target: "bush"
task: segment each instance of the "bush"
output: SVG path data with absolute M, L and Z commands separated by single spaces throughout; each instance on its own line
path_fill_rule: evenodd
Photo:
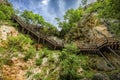
M 70 43 L 72 44 L 66 44 L 64 50 L 62 51 L 67 51 L 65 52 L 76 54 L 80 52 L 80 51 L 75 43 Z
M 78 69 L 80 65 L 79 66 L 80 61 L 78 56 L 76 54 L 78 51 L 77 47 L 73 45 L 71 46 L 72 45 L 68 45 L 64 47 L 66 48 L 62 50 L 64 51 L 61 52 L 60 59 L 60 64 L 61 68 L 60 75 L 60 80 L 78 80 L 80 77 L 77 72 L 77 68 Z
M 80 60 L 80 66 L 85 70 L 89 70 L 90 68 L 89 61 L 89 57 L 88 56 L 80 55 L 78 56 Z
M 36 65 L 39 66 L 40 66 L 42 62 L 42 58 L 38 58 L 37 60 L 36 58 Z
M 24 51 L 30 48 L 30 46 L 33 42 L 30 38 L 21 34 L 19 36 L 15 37 L 9 37 L 8 39 L 7 48 L 11 48 L 13 52 L 14 50 L 14 52 L 17 51 Z
M 78 76 L 77 70 L 79 66 L 79 58 L 74 54 L 70 55 L 69 55 L 64 58 L 65 59 L 60 62 L 61 67 L 60 76 L 60 80 L 78 80 L 79 78 L 79 74 Z
M 7 20 L 11 19 L 12 14 L 13 16 L 14 11 L 12 7 L 13 6 L 8 6 L 4 4 L 0 4 L 0 20 Z
M 0 48 L 0 54 L 2 54 L 6 51 L 5 48 L 1 47 Z
M 28 51 L 26 51 L 24 59 L 26 61 L 29 59 L 33 58 L 35 56 L 36 52 L 37 51 L 33 48 L 29 49 Z
M 5 20 L 6 18 L 5 14 L 1 11 L 0 12 L 0 18 L 1 20 Z
M 0 58 L 0 68 L 4 65 L 11 65 L 11 56 L 10 55 L 12 54 L 7 54 L 7 55 Z

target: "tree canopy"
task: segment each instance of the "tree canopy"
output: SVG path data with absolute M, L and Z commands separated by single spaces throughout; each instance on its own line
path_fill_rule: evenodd
M 83 13 L 83 9 L 81 8 L 75 10 L 74 9 L 70 9 L 65 13 L 64 17 L 64 21 L 62 22 L 61 22 L 58 20 L 57 19 L 59 27 L 62 28 L 61 32 L 61 36 L 64 36 L 71 28 L 76 26 L 76 24 L 81 18 Z
M 64 20 L 62 21 L 59 20 L 61 19 L 56 19 L 58 22 L 59 27 L 62 28 L 61 33 L 61 35 L 62 37 L 66 35 L 68 31 L 74 27 L 76 27 L 78 22 L 83 20 L 81 18 L 86 14 L 92 13 L 96 13 L 99 19 L 115 20 L 118 20 L 120 23 L 120 4 L 119 6 L 120 0 L 97 0 L 97 1 L 90 4 L 87 4 L 87 1 L 89 0 L 82 0 L 82 4 L 85 6 L 81 7 L 81 6 L 77 9 L 70 9 L 66 12 L 64 16 Z M 120 24 L 119 22 L 117 25 L 113 23 L 109 23 L 112 25 L 108 27 L 115 33 L 115 34 L 120 36 L 119 34 Z
M 26 22 L 26 23 L 37 24 L 44 24 L 44 22 L 45 22 L 43 17 L 37 14 L 35 14 L 31 11 L 26 10 L 21 14 L 22 18 L 23 16 L 24 18 Z
M 4 4 L 0 4 L 0 20 L 7 20 L 11 19 L 11 17 L 14 12 L 14 10 L 12 6 L 8 6 Z
M 32 11 L 24 10 L 25 11 L 21 14 L 21 18 L 22 16 L 24 18 L 26 23 L 28 24 L 39 25 L 43 27 L 43 30 L 41 32 L 47 35 L 57 35 L 58 34 L 57 29 L 58 28 L 48 22 L 46 22 L 42 16 L 38 14 L 33 13 Z

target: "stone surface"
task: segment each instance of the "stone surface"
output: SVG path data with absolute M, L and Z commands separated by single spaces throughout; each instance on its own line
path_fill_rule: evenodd
M 120 72 L 117 72 L 110 75 L 110 80 L 120 80 Z
M 8 25 L 1 25 L 0 28 L 0 41 L 3 40 L 7 40 L 8 36 L 17 36 L 18 35 L 18 31 L 13 27 Z
M 25 75 L 27 67 L 27 64 L 21 60 L 17 58 L 14 57 L 10 60 L 12 61 L 12 65 L 11 66 L 7 65 L 5 65 L 2 67 L 2 71 L 3 75 L 4 76 L 11 80 L 26 80 L 24 75 Z
M 111 80 L 109 78 L 106 74 L 102 73 L 97 73 L 93 76 L 92 80 Z

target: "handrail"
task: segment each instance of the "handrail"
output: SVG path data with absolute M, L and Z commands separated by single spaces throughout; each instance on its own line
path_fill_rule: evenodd
M 12 18 L 16 21 L 17 21 L 18 24 L 25 29 L 30 32 L 34 35 L 39 39 L 41 39 L 41 38 L 47 42 L 49 44 L 55 47 L 63 47 L 63 45 L 59 44 L 54 40 L 50 39 L 45 35 L 41 33 L 36 32 L 34 28 L 32 30 L 32 27 L 31 29 L 32 25 L 27 24 L 24 22 L 23 21 L 23 20 L 16 15 L 13 15 Z M 78 45 L 78 47 L 82 50 L 95 50 L 99 49 L 104 46 L 106 45 L 107 47 L 107 43 L 108 44 L 110 40 L 115 41 L 111 39 L 114 39 L 112 38 L 110 39 L 105 36 L 107 35 L 105 35 L 99 31 L 95 29 L 99 34 L 101 34 L 104 38 L 99 39 L 96 44 L 96 46 L 89 47 L 91 46 L 87 47 Z M 29 27 L 30 25 L 31 27 Z
M 107 39 L 106 35 L 99 31 L 95 29 L 96 31 L 104 37 L 102 40 L 103 41 L 102 45 L 97 46 L 99 45 L 96 46 L 99 48 L 102 46 L 106 45 L 108 43 L 108 39 Z M 106 40 L 103 40 L 104 39 Z
M 56 41 L 53 41 L 44 36 L 42 33 L 39 33 L 39 34 L 35 31 L 33 31 L 35 30 L 30 28 L 27 26 L 32 26 L 30 25 L 25 23 L 21 20 L 22 19 L 17 16 L 17 15 L 13 15 L 12 18 L 18 22 L 21 26 L 22 27 L 24 28 L 39 38 L 43 38 L 42 39 L 47 41 L 49 43 L 54 46 L 60 46 L 59 43 L 58 45 Z

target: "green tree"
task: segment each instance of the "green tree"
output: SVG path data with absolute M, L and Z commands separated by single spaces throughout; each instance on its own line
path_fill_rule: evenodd
M 43 28 L 41 31 L 43 34 L 50 35 L 58 35 L 58 33 L 57 28 L 53 25 L 45 21 L 43 17 L 41 15 L 37 14 L 35 14 L 31 11 L 28 11 L 26 10 L 20 15 L 25 19 L 26 23 L 31 24 L 38 25 L 36 24 L 41 24 Z
M 118 37 L 120 37 L 120 4 L 119 6 L 120 0 L 104 0 L 104 1 L 100 3 L 102 3 L 105 5 L 100 5 L 104 8 L 102 9 L 101 9 L 99 14 L 100 16 L 100 17 L 104 18 L 109 21 L 110 21 L 109 26 L 110 24 L 110 30 Z M 115 22 L 111 22 L 115 20 L 116 20 L 117 22 L 118 23 Z
M 61 32 L 61 36 L 63 37 L 72 27 L 76 27 L 77 22 L 81 19 L 83 13 L 83 9 L 81 8 L 75 10 L 74 9 L 70 9 L 65 13 L 64 18 L 64 20 L 65 21 L 61 22 L 58 20 L 57 19 L 59 27 L 62 29 Z
M 35 14 L 31 11 L 26 10 L 20 15 L 25 19 L 26 23 L 33 24 L 44 24 L 44 22 L 45 22 L 43 17 L 37 14 Z
M 1 20 L 5 20 L 6 18 L 5 14 L 1 11 L 0 12 L 0 18 Z
M 102 18 L 103 16 L 107 18 L 111 18 L 120 20 L 120 4 L 119 6 L 120 0 L 104 0 L 104 5 L 101 5 L 105 8 L 102 10 Z
M 13 16 L 14 11 L 12 6 L 8 6 L 4 4 L 0 4 L 0 19 L 3 20 L 7 20 L 11 19 L 12 14 Z

